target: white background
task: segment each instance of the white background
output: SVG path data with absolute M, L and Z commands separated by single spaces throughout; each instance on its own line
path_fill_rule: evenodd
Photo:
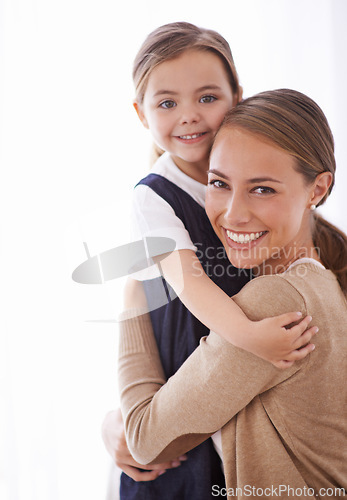
M 91 255 L 128 241 L 129 206 L 133 184 L 147 173 L 150 137 L 140 124 L 132 107 L 133 90 L 131 78 L 132 61 L 145 36 L 160 24 L 183 20 L 220 31 L 231 44 L 245 96 L 270 88 L 291 87 L 308 94 L 318 102 L 328 117 L 335 137 L 338 168 L 337 185 L 324 212 L 328 218 L 346 231 L 346 175 L 347 4 L 346 0 L 282 0 L 166 1 L 70 0 L 3 0 L 0 6 L 1 171 L 0 194 L 1 222 L 1 277 L 2 291 L 0 357 L 0 498 L 6 500 L 97 500 L 105 498 L 109 461 L 100 436 L 100 427 L 104 414 L 117 404 L 115 365 L 117 328 L 115 323 L 93 323 L 86 320 L 114 318 L 118 305 L 119 282 L 106 287 L 77 285 L 70 280 L 73 269 L 86 258 L 83 241 L 87 242 Z

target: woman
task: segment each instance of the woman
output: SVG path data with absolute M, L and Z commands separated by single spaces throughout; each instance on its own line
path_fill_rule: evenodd
M 234 299 L 250 319 L 257 320 L 295 310 L 310 314 L 320 330 L 313 353 L 284 371 L 228 343 L 213 333 L 206 337 L 175 375 L 166 383 L 148 317 L 139 309 L 137 318 L 122 322 L 119 356 L 119 374 L 122 408 L 130 452 L 141 463 L 157 463 L 174 458 L 194 447 L 221 429 L 222 448 L 217 434 L 214 438 L 223 462 L 229 496 L 261 496 L 304 497 L 308 494 L 324 497 L 329 488 L 346 488 L 346 422 L 344 416 L 346 400 L 346 365 L 345 360 L 347 313 L 347 237 L 315 213 L 315 208 L 324 202 L 333 187 L 335 168 L 333 138 L 324 114 L 312 100 L 298 92 L 286 89 L 261 93 L 244 101 L 229 112 L 216 138 L 211 155 L 206 210 L 215 231 L 224 245 L 230 262 L 238 268 L 252 269 L 259 277 L 251 281 Z M 222 493 L 211 492 L 214 497 Z

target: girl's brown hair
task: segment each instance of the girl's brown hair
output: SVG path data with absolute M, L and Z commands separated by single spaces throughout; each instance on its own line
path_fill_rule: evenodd
M 216 54 L 222 61 L 228 74 L 233 94 L 240 100 L 242 93 L 232 54 L 228 43 L 220 34 L 215 31 L 198 27 L 190 23 L 184 22 L 176 22 L 161 26 L 149 34 L 140 48 L 133 65 L 133 79 L 136 91 L 136 101 L 140 104 L 142 104 L 149 76 L 154 68 L 160 64 L 168 60 L 173 59 L 188 50 L 193 50 L 210 51 Z
M 324 113 L 314 101 L 305 95 L 297 91 L 286 89 L 279 89 L 260 93 L 241 102 L 227 114 L 221 128 L 230 127 L 237 127 L 266 138 L 296 159 L 296 170 L 302 174 L 309 184 L 313 183 L 317 176 L 324 172 L 330 172 L 332 176 L 332 182 L 329 190 L 317 206 L 325 202 L 333 187 L 334 183 L 336 166 L 334 152 L 334 141 L 332 133 Z M 334 226 L 317 213 L 312 212 L 312 233 L 314 245 L 318 250 L 323 264 L 335 274 L 345 295 L 347 295 L 347 237 L 343 232 Z

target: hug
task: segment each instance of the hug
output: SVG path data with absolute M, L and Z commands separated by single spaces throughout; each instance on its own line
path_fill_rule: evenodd
M 223 464 L 227 490 L 251 486 L 264 489 L 286 484 L 295 489 L 297 499 L 308 489 L 318 497 L 330 488 L 347 488 L 346 455 L 346 397 L 347 259 L 346 236 L 316 213 L 316 208 L 325 202 L 333 187 L 335 175 L 334 141 L 327 120 L 318 105 L 308 97 L 294 90 L 281 89 L 261 93 L 240 102 L 228 112 L 215 138 L 210 157 L 206 195 L 206 211 L 213 229 L 224 247 L 228 259 L 235 268 L 252 270 L 255 277 L 229 300 L 237 304 L 250 321 L 256 322 L 294 311 L 311 316 L 319 332 L 315 338 L 315 349 L 282 370 L 251 352 L 230 342 L 214 331 L 201 339 L 200 344 L 177 371 L 168 379 L 163 369 L 150 317 L 145 308 L 145 301 L 129 298 L 127 306 L 135 315 L 125 311 L 120 325 L 119 378 L 122 410 L 129 450 L 139 463 L 152 464 L 168 461 L 185 453 L 212 437 Z

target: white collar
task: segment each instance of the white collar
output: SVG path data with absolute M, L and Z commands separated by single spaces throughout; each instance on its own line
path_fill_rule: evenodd
M 322 269 L 326 269 L 321 263 L 316 260 L 312 258 L 304 257 L 305 258 L 301 258 L 295 261 L 287 268 L 286 272 L 290 270 L 293 267 L 300 264 L 305 263 L 309 263 L 313 264 Z

